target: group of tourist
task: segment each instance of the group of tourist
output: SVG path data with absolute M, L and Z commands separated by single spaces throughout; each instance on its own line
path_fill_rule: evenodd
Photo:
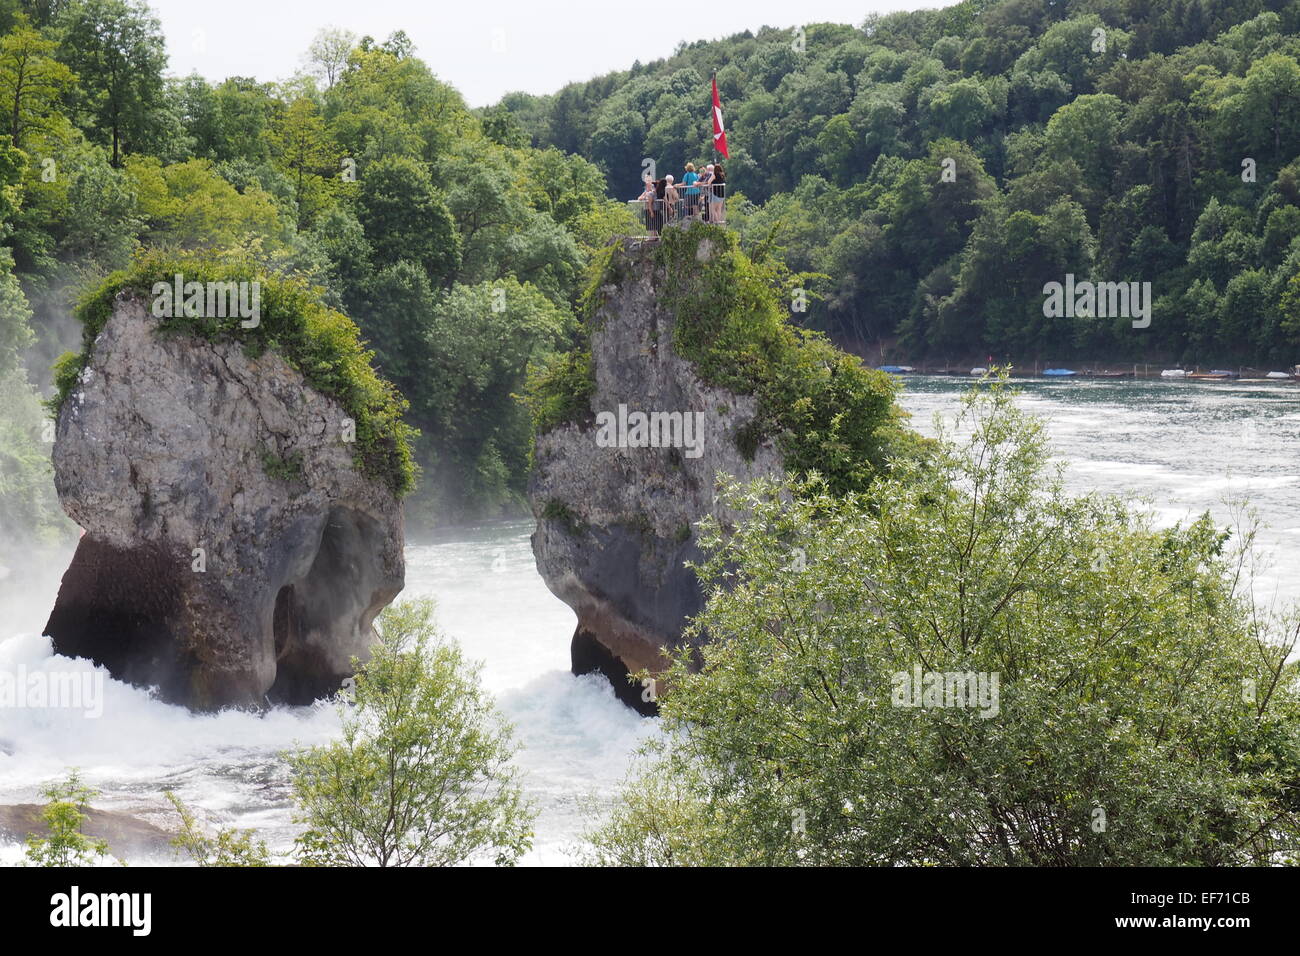
M 679 185 L 671 174 L 657 180 L 645 177 L 645 191 L 637 198 L 643 205 L 647 231 L 652 236 L 657 236 L 665 225 L 693 219 L 725 225 L 725 171 L 721 163 L 708 163 L 702 172 L 697 172 L 694 163 L 687 163 L 682 181 Z

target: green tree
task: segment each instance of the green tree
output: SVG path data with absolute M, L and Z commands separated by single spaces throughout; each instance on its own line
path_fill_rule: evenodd
M 1300 860 L 1300 812 L 1293 791 L 1300 774 L 1300 703 L 1294 652 L 1300 620 L 1262 615 L 1254 608 L 1245 566 L 1253 538 L 1248 531 L 1233 549 L 1208 517 L 1162 529 L 1145 510 L 1113 497 L 1068 495 L 1052 466 L 1042 426 L 1020 410 L 1003 382 L 969 393 L 932 463 L 900 466 L 861 495 L 830 497 L 822 484 L 724 486 L 724 499 L 742 515 L 734 529 L 704 522 L 706 608 L 691 627 L 660 703 L 666 741 L 588 841 L 591 860 L 603 864 L 936 865 L 1273 865 Z M 958 696 L 956 678 L 982 680 L 980 695 Z M 695 668 L 690 648 L 704 633 L 710 635 Z M 916 675 L 925 675 L 925 695 L 910 694 Z
M 210 161 L 201 159 L 165 166 L 155 157 L 133 156 L 126 161 L 126 168 L 138 196 L 139 212 L 146 222 L 147 236 L 153 243 L 189 249 L 229 248 L 259 237 L 274 242 L 282 242 L 288 239 L 280 211 L 270 195 L 253 185 L 241 192 L 214 169 Z
M 438 80 L 424 63 L 412 56 L 397 56 L 391 50 L 363 45 L 351 51 L 345 71 L 325 96 L 325 116 L 335 140 L 342 146 L 344 154 L 356 160 L 359 166 L 390 156 L 408 156 L 432 164 L 464 138 L 478 131 L 480 124 L 466 108 L 463 100 L 455 90 Z
M 366 167 L 362 175 L 358 217 L 363 225 L 378 265 L 390 265 L 404 259 L 420 264 L 435 284 L 449 283 L 459 269 L 461 261 L 461 241 L 447 203 L 433 184 L 426 169 L 416 160 L 398 155 L 374 162 Z
M 315 75 L 323 81 L 326 90 L 330 90 L 341 77 L 347 65 L 349 56 L 357 43 L 357 37 L 349 31 L 338 28 L 324 28 L 318 32 L 308 49 L 306 57 Z
M 172 841 L 173 845 L 184 852 L 199 867 L 264 867 L 269 865 L 269 852 L 264 842 L 256 839 L 254 831 L 225 828 L 218 829 L 215 835 L 209 836 L 193 813 L 174 792 L 168 790 L 165 794 L 180 818 L 181 830 Z
M 402 260 L 378 271 L 367 279 L 364 289 L 364 304 L 360 311 L 360 325 L 367 340 L 375 349 L 379 365 L 413 405 L 415 420 L 424 421 L 429 412 L 430 403 L 427 397 L 436 385 L 435 376 L 430 375 L 431 353 L 430 331 L 436 296 L 427 275 L 420 266 L 410 260 Z
M 1124 104 L 1115 96 L 1108 94 L 1082 95 L 1059 109 L 1047 123 L 1044 145 L 1048 157 L 1060 159 L 1069 158 L 1075 161 L 1084 174 L 1085 182 L 1099 190 L 1107 188 L 1114 171 Z
M 1239 96 L 1226 108 L 1240 110 L 1240 120 L 1250 144 L 1256 148 L 1263 147 L 1267 155 L 1279 162 L 1294 155 L 1300 144 L 1300 76 L 1300 64 L 1294 57 L 1272 53 L 1253 63 L 1247 73 Z
M 429 601 L 389 606 L 378 620 L 381 640 L 368 663 L 356 674 L 353 706 L 344 710 L 342 740 L 289 755 L 299 822 L 307 827 L 297 841 L 302 861 L 312 865 L 451 866 L 490 852 L 498 865 L 511 865 L 531 846 L 533 816 L 520 791 L 510 731 L 479 682 L 476 667 L 467 663 L 457 645 L 436 635 Z
M 328 194 L 325 177 L 335 170 L 336 151 L 329 139 L 324 121 L 316 102 L 306 97 L 299 97 L 290 104 L 271 126 L 270 141 L 279 165 L 293 179 L 294 197 L 298 210 L 298 228 L 302 229 L 314 219 L 314 213 L 325 204 Z
M 120 167 L 122 154 L 148 143 L 154 135 L 155 110 L 163 96 L 162 75 L 167 59 L 159 22 L 141 0 L 77 0 L 66 7 L 60 18 L 60 43 L 63 61 L 77 74 L 82 106 L 92 116 L 95 129 L 111 143 L 111 163 Z
M 48 425 L 48 415 L 22 367 L 0 374 L 0 407 L 5 411 L 0 417 L 0 563 L 16 570 L 0 583 L 0 600 L 21 600 L 46 562 L 61 560 L 55 546 L 62 548 L 75 543 L 75 527 L 60 508 L 53 482 L 49 443 L 43 439 L 43 429 Z
M 283 106 L 272 98 L 269 86 L 247 77 L 231 77 L 217 85 L 212 92 L 212 102 L 216 135 L 212 144 L 212 158 L 221 161 L 242 159 L 257 163 L 266 159 L 271 143 L 269 135 L 272 113 Z
M 429 360 L 423 369 L 428 404 L 425 410 L 429 446 L 437 461 L 453 467 L 428 467 L 432 476 L 427 489 L 444 511 L 466 514 L 494 514 L 507 505 L 521 503 L 529 471 L 530 425 L 527 413 L 515 396 L 524 389 L 528 371 L 547 362 L 571 331 L 572 319 L 536 288 L 509 277 L 471 286 L 455 285 L 435 305 L 424 348 Z
M 52 115 L 57 115 L 60 99 L 76 80 L 74 74 L 52 56 L 58 45 L 31 27 L 25 17 L 20 16 L 14 30 L 0 39 L 0 109 L 7 124 L 11 142 L 14 147 L 23 147 L 28 131 L 47 129 Z
M 29 325 L 31 310 L 18 281 L 13 272 L 13 254 L 6 248 L 0 247 L 0 375 L 4 375 L 16 368 L 22 349 L 32 342 L 32 334 Z
M 48 836 L 30 836 L 27 841 L 26 859 L 32 865 L 44 867 L 76 867 L 96 864 L 109 854 L 107 841 L 87 836 L 83 831 L 84 824 L 89 820 L 86 810 L 91 799 L 98 795 L 97 791 L 82 784 L 79 774 L 74 770 L 62 781 L 43 788 L 42 795 L 49 801 L 42 810 L 41 816 L 48 830 Z

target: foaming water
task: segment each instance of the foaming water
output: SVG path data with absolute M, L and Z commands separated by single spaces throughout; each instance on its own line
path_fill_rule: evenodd
M 450 539 L 407 549 L 407 594 L 434 598 L 443 631 L 458 640 L 472 658 L 483 660 L 482 680 L 512 724 L 523 750 L 518 759 L 526 775 L 528 793 L 540 811 L 534 849 L 524 862 L 551 864 L 567 861 L 566 849 L 587 826 L 579 805 L 589 797 L 608 798 L 624 778 L 634 752 L 647 735 L 656 732 L 657 721 L 642 718 L 617 700 L 609 683 L 597 674 L 577 677 L 570 673 L 569 643 L 577 621 L 572 611 L 549 592 L 537 572 L 529 540 L 534 523 L 522 521 L 458 529 Z
M 569 674 L 568 648 L 575 621 L 570 610 L 550 594 L 536 572 L 528 540 L 532 524 L 515 521 L 462 530 L 455 538 L 407 548 L 407 597 L 434 597 L 441 631 L 459 641 L 470 659 L 483 662 L 482 679 L 516 729 L 526 792 L 539 811 L 534 848 L 523 863 L 566 863 L 567 851 L 587 824 L 578 803 L 588 797 L 607 797 L 624 777 L 635 748 L 656 726 L 621 705 L 604 679 Z M 169 829 L 177 822 L 161 792 L 170 788 L 212 824 L 256 828 L 275 853 L 288 853 L 295 835 L 284 750 L 327 742 L 339 732 L 339 716 L 333 704 L 275 709 L 263 714 L 228 711 L 212 715 L 195 715 L 152 698 L 147 692 L 112 680 L 99 668 L 103 714 L 95 720 L 80 710 L 47 708 L 0 709 L 0 803 L 40 802 L 39 789 L 77 766 L 88 784 L 102 791 L 96 807 L 127 812 Z M 0 669 L 12 673 L 97 672 L 89 663 L 51 655 L 50 640 L 31 630 L 0 641 Z M 13 862 L 22 854 L 13 844 L 0 848 L 0 863 Z M 32 604 L 52 607 L 57 582 Z
M 531 522 L 505 522 L 457 530 L 432 543 L 407 548 L 407 596 L 434 597 L 440 627 L 483 664 L 482 680 L 516 730 L 526 791 L 540 812 L 534 849 L 524 863 L 550 864 L 570 861 L 569 848 L 586 824 L 579 804 L 588 797 L 607 798 L 626 774 L 636 747 L 658 727 L 619 704 L 604 679 L 569 674 L 569 643 L 575 623 L 572 612 L 549 593 L 536 571 L 529 543 Z M 1025 407 L 1044 418 L 1071 488 L 1147 496 L 1161 519 L 1171 523 L 1208 509 L 1225 522 L 1230 515 L 1224 497 L 1246 496 L 1267 526 L 1262 542 L 1276 557 L 1271 584 L 1282 597 L 1300 598 L 1300 467 L 1300 388 L 1170 382 L 1023 382 Z M 281 855 L 290 849 L 294 835 L 284 754 L 287 748 L 323 743 L 338 734 L 339 718 L 333 705 L 199 716 L 154 700 L 147 692 L 112 681 L 100 670 L 103 716 L 91 720 L 74 710 L 0 709 L 0 803 L 39 802 L 39 789 L 75 766 L 104 794 L 95 806 L 124 811 L 171 829 L 176 823 L 161 791 L 171 788 L 213 823 L 254 828 Z M 49 639 L 39 636 L 67 561 L 61 558 L 20 603 L 7 599 L 0 608 L 0 671 L 95 673 L 91 665 L 51 655 Z M 901 399 L 919 430 L 929 433 L 934 412 L 951 417 L 965 380 L 909 377 Z M 0 863 L 15 861 L 22 852 L 13 845 L 0 846 Z
M 1052 381 L 1029 379 L 1014 382 L 1022 391 L 1021 406 L 1046 420 L 1054 454 L 1066 464 L 1066 485 L 1074 492 L 1095 491 L 1148 498 L 1157 517 L 1169 525 L 1208 512 L 1221 524 L 1232 524 L 1234 504 L 1245 500 L 1263 523 L 1258 543 L 1262 554 L 1271 558 L 1271 567 L 1259 577 L 1257 595 L 1281 601 L 1300 601 L 1300 389 L 1293 384 L 1090 380 Z M 971 383 L 957 378 L 908 376 L 899 402 L 913 414 L 912 425 L 930 435 L 935 412 L 950 420 L 962 391 Z

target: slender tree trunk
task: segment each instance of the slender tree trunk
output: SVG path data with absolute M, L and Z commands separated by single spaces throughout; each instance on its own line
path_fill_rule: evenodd
M 24 78 L 24 72 L 21 67 L 16 71 L 14 89 L 14 96 L 11 123 L 11 135 L 13 147 L 20 148 L 20 126 L 22 90 Z

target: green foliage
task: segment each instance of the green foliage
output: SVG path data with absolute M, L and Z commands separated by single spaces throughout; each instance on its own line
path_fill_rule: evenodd
M 1034 360 L 1151 361 L 1290 367 L 1300 334 L 1284 312 L 1283 290 L 1298 266 L 1288 254 L 1295 223 L 1279 210 L 1300 210 L 1294 165 L 1300 155 L 1300 22 L 1293 5 L 1245 3 L 1053 3 L 1046 0 L 969 0 L 944 8 L 870 17 L 861 27 L 807 24 L 800 45 L 793 29 L 765 29 L 680 46 L 671 57 L 567 86 L 551 96 L 510 95 L 500 103 L 537 144 L 580 153 L 604 168 L 611 195 L 629 199 L 639 193 L 642 158 L 681 178 L 681 164 L 717 158 L 709 156 L 709 77 L 715 70 L 729 127 L 728 220 L 747 250 L 775 246 L 792 270 L 832 276 L 800 321 L 860 350 L 885 348 L 895 361 L 982 362 L 990 352 L 1026 366 Z M 1156 306 L 1149 329 L 1080 317 L 1063 321 L 1042 315 L 1044 282 L 1063 281 L 1067 270 L 1082 281 L 1151 283 Z M 1247 213 L 1235 234 L 1200 248 L 1191 235 L 1199 216 L 1215 200 Z M 1244 317 L 1224 297 L 1234 276 L 1261 270 L 1267 274 Z M 1254 180 L 1242 178 L 1244 160 L 1253 161 Z
M 294 199 L 298 209 L 298 225 L 301 229 L 314 220 L 319 211 L 326 208 L 333 193 L 337 191 L 333 174 L 339 166 L 321 112 L 315 101 L 308 97 L 302 96 L 292 101 L 276 119 L 270 133 L 272 150 L 280 157 L 280 163 L 294 183 Z
M 594 367 L 590 350 L 580 349 L 559 355 L 547 364 L 531 370 L 524 399 L 530 412 L 534 430 L 539 433 L 547 431 L 566 423 L 580 421 L 591 416 L 590 401 L 595 389 Z
M 0 406 L 5 412 L 0 418 L 0 563 L 20 569 L 20 573 L 0 584 L 0 592 L 23 587 L 21 569 L 42 563 L 35 560 L 43 549 L 68 540 L 72 526 L 61 510 L 53 484 L 50 456 L 51 446 L 44 431 L 50 424 L 38 395 L 20 368 L 0 375 Z
M 230 262 L 212 257 L 174 257 L 151 253 L 138 259 L 130 269 L 114 273 L 80 302 L 76 314 L 83 324 L 82 368 L 89 360 L 97 337 L 110 317 L 116 297 L 128 291 L 151 303 L 156 282 L 170 287 L 178 273 L 188 282 L 260 282 L 260 323 L 253 329 L 242 328 L 239 316 L 224 318 L 188 315 L 178 308 L 174 317 L 160 319 L 160 327 L 167 332 L 217 341 L 238 342 L 253 355 L 272 350 L 303 375 L 308 385 L 338 402 L 356 425 L 355 463 L 365 475 L 385 482 L 396 495 L 405 495 L 414 487 L 416 472 L 410 445 L 416 433 L 402 418 L 408 405 L 395 388 L 376 373 L 371 364 L 373 353 L 363 348 L 356 325 L 344 315 L 322 305 L 316 292 L 300 280 L 263 274 L 248 262 Z M 59 391 L 52 403 L 56 411 L 67 398 L 79 374 L 78 359 L 65 357 L 57 369 Z
M 262 448 L 260 456 L 263 469 L 269 477 L 282 481 L 294 481 L 300 479 L 302 475 L 302 463 L 301 456 L 297 455 L 286 458 L 267 448 Z
M 429 601 L 390 606 L 380 616 L 381 642 L 356 677 L 353 704 L 344 710 L 342 740 L 289 755 L 299 822 L 307 827 L 298 840 L 301 861 L 310 865 L 452 866 L 490 854 L 498 865 L 511 865 L 531 846 L 533 812 L 523 799 L 513 762 L 511 731 L 479 682 L 477 668 L 466 661 L 457 645 L 436 635 Z
M 576 536 L 582 532 L 585 525 L 569 505 L 561 500 L 552 498 L 544 503 L 540 516 L 543 519 L 557 522 L 571 534 Z
M 743 451 L 769 439 L 778 439 L 790 472 L 823 474 L 836 494 L 861 489 L 886 468 L 888 458 L 903 451 L 906 440 L 903 412 L 893 403 L 898 387 L 888 375 L 864 367 L 859 359 L 836 350 L 821 335 L 792 327 L 784 312 L 781 292 L 789 292 L 807 277 L 786 275 L 772 265 L 756 262 L 739 249 L 738 239 L 724 228 L 700 224 L 685 230 L 666 230 L 656 253 L 656 265 L 663 270 L 662 300 L 677 314 L 673 345 L 678 355 L 692 362 L 705 382 L 759 398 L 758 418 L 752 431 L 741 437 Z
M 20 285 L 12 270 L 13 264 L 12 255 L 8 249 L 0 247 L 0 376 L 7 374 L 15 368 L 22 350 L 31 342 L 32 334 L 29 326 L 31 311 Z
M 33 132 L 47 131 L 58 114 L 58 100 L 76 80 L 74 74 L 53 56 L 58 44 L 31 27 L 26 17 L 20 13 L 12 32 L 0 38 L 0 113 L 5 119 L 8 134 L 14 147 L 22 147 Z
M 0 247 L 0 410 L 0 531 L 0 564 L 30 567 L 41 548 L 56 544 L 69 527 L 58 504 L 51 479 L 50 446 L 42 429 L 47 425 L 38 393 L 31 385 L 18 356 L 33 339 L 28 324 L 32 313 L 15 275 L 10 270 L 12 260 L 8 249 Z M 22 572 L 0 583 L 0 592 L 26 587 Z
M 529 413 L 516 396 L 526 385 L 529 369 L 547 363 L 571 333 L 572 320 L 566 310 L 556 306 L 539 288 L 511 277 L 469 285 L 455 284 L 433 303 L 420 351 L 425 363 L 412 371 L 420 383 L 410 394 L 428 435 L 427 489 L 433 509 L 440 513 L 495 514 L 508 508 L 521 509 L 531 444 Z
M 94 865 L 110 854 L 107 841 L 86 836 L 81 830 L 89 817 L 85 812 L 91 799 L 98 795 L 97 791 L 82 784 L 79 774 L 74 769 L 63 781 L 50 785 L 40 792 L 49 801 L 42 810 L 41 817 L 49 831 L 47 836 L 32 836 L 27 839 L 26 859 L 30 865 L 45 867 L 72 867 Z
M 1300 812 L 1294 794 L 1300 768 L 1300 674 L 1291 662 L 1300 620 L 1260 614 L 1250 596 L 1248 561 L 1254 534 L 1247 529 L 1233 549 L 1208 517 L 1161 529 L 1145 509 L 1114 497 L 1066 495 L 1038 423 L 1018 409 L 1004 381 L 972 390 L 927 466 L 902 461 L 862 494 L 833 495 L 824 480 L 725 487 L 724 499 L 746 516 L 732 529 L 707 518 L 700 529 L 708 603 L 687 636 L 710 635 L 697 668 L 688 641 L 666 680 L 673 690 L 659 700 L 666 737 L 587 844 L 591 862 L 609 865 L 1277 865 L 1300 860 Z M 998 676 L 997 690 L 973 708 L 939 696 L 909 701 L 897 691 L 913 671 Z
M 62 354 L 55 362 L 52 369 L 56 395 L 46 403 L 50 411 L 56 415 L 63 402 L 76 386 L 89 360 L 88 351 L 77 352 L 69 351 Z
M 359 215 L 379 264 L 386 265 L 407 259 L 422 265 L 435 285 L 445 284 L 456 274 L 461 261 L 460 240 L 445 202 L 434 188 L 426 169 L 415 160 L 398 156 L 377 161 L 363 173 Z
M 213 837 L 207 834 L 193 813 L 174 792 L 167 791 L 166 796 L 180 817 L 181 830 L 172 841 L 173 845 L 184 852 L 199 867 L 264 867 L 269 865 L 269 852 L 264 842 L 256 839 L 254 831 L 220 828 Z
M 126 162 L 126 170 L 133 180 L 139 203 L 139 210 L 146 222 L 146 238 L 155 245 L 193 249 L 222 249 L 244 244 L 254 237 L 263 236 L 282 241 L 285 236 L 280 213 L 270 195 L 256 186 L 247 187 L 241 192 L 216 171 L 210 161 L 201 158 L 166 166 L 155 156 L 130 157 Z
M 94 120 L 90 127 L 110 150 L 113 165 L 119 165 L 124 152 L 132 152 L 150 144 L 159 133 L 157 108 L 162 98 L 162 74 L 167 61 L 160 24 L 141 0 L 78 0 L 64 6 L 59 17 L 60 48 L 63 61 L 78 75 L 78 108 Z

